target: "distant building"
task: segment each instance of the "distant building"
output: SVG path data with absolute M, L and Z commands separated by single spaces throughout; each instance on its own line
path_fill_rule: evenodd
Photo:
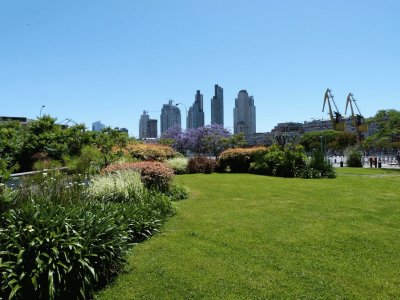
M 224 126 L 224 113 L 223 92 L 223 88 L 217 85 L 215 85 L 215 94 L 211 100 L 211 124 L 218 124 Z
M 235 107 L 233 111 L 234 113 L 234 134 L 238 134 L 243 132 L 247 136 L 256 133 L 256 108 L 254 105 L 254 100 L 253 96 L 249 96 L 246 90 L 242 90 L 238 92 L 238 96 L 235 100 Z
M 193 105 L 189 108 L 188 115 L 187 127 L 190 128 L 196 128 L 204 126 L 204 119 L 203 100 L 203 96 L 198 89 L 195 95 L 195 101 Z
M 150 119 L 150 117 L 146 111 L 143 111 L 143 113 L 141 116 L 139 123 L 139 139 L 157 138 L 158 131 L 157 130 L 157 120 L 155 119 Z
M 106 127 L 103 123 L 100 122 L 102 121 L 97 121 L 93 123 L 92 124 L 92 131 L 97 131 L 99 132 Z
M 170 100 L 168 104 L 164 104 L 161 111 L 161 117 L 160 115 L 161 123 L 161 134 L 165 132 L 170 128 L 174 126 L 178 126 L 181 127 L 181 114 L 179 109 L 177 106 L 173 105 L 173 100 Z
M 127 134 L 128 136 L 129 134 L 129 132 L 127 128 L 119 128 L 119 131 Z
M 0 116 L 0 123 L 2 122 L 17 121 L 25 125 L 34 120 L 29 119 L 25 117 L 20 117 L 4 116 Z

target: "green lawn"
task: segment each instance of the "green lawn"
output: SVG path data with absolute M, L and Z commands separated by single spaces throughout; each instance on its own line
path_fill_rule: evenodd
M 244 174 L 183 175 L 176 179 L 190 191 L 190 199 L 177 203 L 178 214 L 169 220 L 161 233 L 150 240 L 135 247 L 130 255 L 127 273 L 119 277 L 114 284 L 99 295 L 98 299 L 241 299 L 348 298 L 352 299 L 379 298 L 400 299 L 400 171 L 343 168 L 338 170 L 338 179 L 310 180 L 277 178 Z

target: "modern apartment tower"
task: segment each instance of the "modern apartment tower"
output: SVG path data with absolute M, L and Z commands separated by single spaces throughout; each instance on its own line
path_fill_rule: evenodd
M 165 132 L 170 128 L 174 126 L 178 126 L 181 127 L 181 114 L 179 109 L 177 106 L 173 105 L 173 100 L 170 100 L 168 104 L 164 104 L 161 111 L 161 117 L 160 115 L 161 123 L 161 134 Z
M 195 99 L 194 103 L 189 109 L 188 114 L 187 127 L 190 128 L 197 128 L 203 126 L 204 126 L 204 120 L 203 99 L 203 94 L 200 93 L 200 90 L 197 90 L 195 95 Z
M 235 107 L 233 111 L 234 113 L 234 134 L 238 134 L 242 132 L 247 136 L 256 133 L 256 108 L 254 105 L 254 100 L 253 96 L 249 96 L 246 90 L 242 90 L 238 92 L 238 96 L 235 100 Z
M 143 113 L 141 116 L 139 123 L 139 139 L 156 138 L 157 138 L 157 120 L 155 119 L 150 119 L 150 117 L 146 111 L 143 111 Z
M 224 126 L 224 113 L 223 92 L 223 88 L 217 85 L 215 85 L 215 94 L 211 100 L 211 124 L 218 124 Z
M 97 121 L 93 123 L 92 124 L 92 131 L 97 131 L 99 132 L 106 127 L 103 123 L 100 122 L 102 121 Z

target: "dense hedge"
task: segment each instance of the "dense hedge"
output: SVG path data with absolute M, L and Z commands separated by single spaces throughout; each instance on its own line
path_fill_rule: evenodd
M 175 157 L 179 154 L 171 147 L 166 145 L 154 144 L 150 144 L 132 143 L 134 144 L 129 144 L 124 148 L 124 152 L 130 155 L 131 157 L 140 161 L 164 161 L 171 158 Z
M 249 171 L 250 163 L 254 161 L 256 157 L 266 153 L 268 148 L 264 147 L 256 147 L 252 148 L 241 148 L 229 149 L 222 152 L 220 156 L 218 161 L 219 165 L 219 169 L 222 171 L 230 170 L 230 172 L 237 173 L 245 173 Z
M 168 190 L 172 181 L 173 175 L 174 175 L 172 169 L 166 164 L 161 162 L 149 161 L 144 161 L 142 162 L 115 164 L 110 165 L 102 171 L 104 173 L 113 172 L 121 170 L 131 170 L 138 171 L 141 175 L 142 181 L 148 189 L 155 189 L 159 191 L 164 192 Z
M 214 160 L 210 158 L 202 156 L 198 156 L 200 157 L 194 157 L 189 160 L 188 165 L 188 172 L 191 173 L 202 173 L 209 174 L 213 172 L 216 164 Z

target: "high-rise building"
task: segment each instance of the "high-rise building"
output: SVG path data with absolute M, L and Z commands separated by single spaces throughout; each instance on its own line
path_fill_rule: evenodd
M 197 128 L 203 126 L 204 126 L 204 119 L 203 100 L 203 96 L 200 92 L 200 90 L 197 90 L 196 92 L 194 104 L 189 108 L 188 115 L 187 127 L 190 128 Z
M 215 94 L 214 96 L 211 100 L 211 124 L 218 124 L 224 126 L 224 114 L 223 93 L 223 88 L 217 85 L 215 85 Z
M 92 124 L 92 131 L 99 131 L 99 132 L 106 127 L 103 123 L 100 122 L 102 121 L 97 121 L 93 123 Z
M 181 127 L 181 114 L 179 109 L 177 106 L 173 105 L 173 100 L 170 100 L 168 104 L 164 104 L 162 109 L 160 118 L 161 120 L 161 134 L 165 132 L 170 128 L 174 126 L 178 126 Z
M 254 100 L 253 96 L 249 96 L 246 90 L 242 90 L 238 92 L 238 96 L 235 100 L 235 107 L 233 111 L 234 113 L 234 134 L 237 134 L 243 132 L 246 136 L 252 134 L 256 133 L 256 108 L 254 105 Z
M 157 120 L 155 119 L 150 119 L 150 116 L 149 116 L 147 111 L 143 111 L 143 113 L 141 116 L 139 123 L 139 139 L 156 138 L 157 138 Z

